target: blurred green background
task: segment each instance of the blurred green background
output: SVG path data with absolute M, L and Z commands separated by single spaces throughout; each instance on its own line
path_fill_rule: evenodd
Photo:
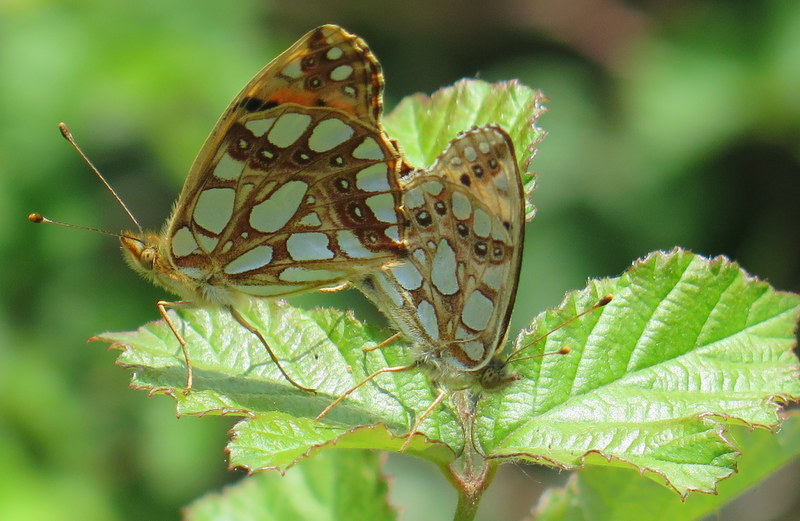
M 366 39 L 385 68 L 389 110 L 406 94 L 433 91 L 468 75 L 492 81 L 514 78 L 544 90 L 550 110 L 539 122 L 549 133 L 532 168 L 541 175 L 535 198 L 540 213 L 527 230 L 525 258 L 512 335 L 543 308 L 557 305 L 566 290 L 583 287 L 588 277 L 617 276 L 635 257 L 679 245 L 709 256 L 726 255 L 779 289 L 800 291 L 800 1 L 620 2 L 615 0 L 377 1 L 203 1 L 2 0 L 0 6 L 0 303 L 0 520 L 179 519 L 179 506 L 242 475 L 227 471 L 223 447 L 232 418 L 175 419 L 172 401 L 127 389 L 127 373 L 112 365 L 116 355 L 85 339 L 102 331 L 131 329 L 157 317 L 154 301 L 168 295 L 135 276 L 121 261 L 116 240 L 85 232 L 29 225 L 24 218 L 33 209 L 54 218 L 115 231 L 129 226 L 124 214 L 59 135 L 56 123 L 67 121 L 81 144 L 146 227 L 159 229 L 202 142 L 229 101 L 255 72 L 302 34 L 321 23 L 338 23 Z M 404 507 L 403 519 L 449 519 L 455 497 L 436 469 L 402 456 L 389 458 L 394 502 Z M 565 481 L 567 475 L 539 467 L 504 467 L 482 506 L 483 519 L 519 519 L 545 486 Z M 720 514 L 723 519 L 800 519 L 792 512 L 797 486 L 783 493 L 776 483 L 798 483 L 800 468 L 790 468 L 743 503 Z M 293 304 L 353 307 L 364 319 L 381 320 L 357 293 L 297 298 Z

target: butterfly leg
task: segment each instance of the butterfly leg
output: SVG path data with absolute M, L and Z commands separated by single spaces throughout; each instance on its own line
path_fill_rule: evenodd
M 170 329 L 178 341 L 181 347 L 185 361 L 187 374 L 186 379 L 186 384 L 183 393 L 188 394 L 191 390 L 193 382 L 193 372 L 187 348 L 186 342 L 181 335 L 167 313 L 167 308 L 173 308 L 184 307 L 192 303 L 185 301 L 172 302 L 168 301 L 158 301 L 156 305 L 159 312 L 163 319 Z
M 447 390 L 441 390 L 437 396 L 424 412 L 418 417 L 411 429 L 399 451 L 400 452 L 404 452 L 412 440 L 414 435 L 423 422 L 444 399 L 447 395 Z
M 376 350 L 381 349 L 387 346 L 395 341 L 400 338 L 401 334 L 400 333 L 396 333 L 389 337 L 380 343 L 374 346 L 362 348 L 362 351 L 366 352 L 370 352 Z
M 319 421 L 325 416 L 337 405 L 353 392 L 373 379 L 383 373 L 400 372 L 412 369 L 418 366 L 416 362 L 405 366 L 385 367 L 374 372 L 354 386 L 346 391 L 324 409 L 314 420 Z
M 230 305 L 229 310 L 234 319 L 241 325 L 257 337 L 266 349 L 271 359 L 286 380 L 295 387 L 303 391 L 314 393 L 316 393 L 315 389 L 305 387 L 299 384 L 292 379 L 283 368 L 277 357 L 271 349 L 268 343 L 260 331 L 251 324 L 234 308 Z

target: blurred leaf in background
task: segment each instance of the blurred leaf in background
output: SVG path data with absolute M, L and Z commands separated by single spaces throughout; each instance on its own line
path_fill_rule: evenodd
M 174 419 L 169 399 L 148 400 L 126 388 L 128 376 L 111 365 L 115 355 L 83 340 L 100 331 L 130 329 L 158 316 L 153 302 L 167 295 L 138 278 L 122 263 L 115 240 L 73 230 L 33 228 L 24 218 L 33 209 L 54 218 L 116 231 L 128 226 L 123 213 L 58 135 L 57 122 L 68 121 L 78 140 L 147 227 L 159 228 L 203 139 L 229 101 L 254 73 L 303 33 L 322 23 L 337 23 L 367 39 L 387 75 L 387 107 L 416 91 L 429 92 L 469 75 L 492 81 L 516 78 L 550 96 L 549 111 L 538 123 L 550 132 L 532 166 L 541 175 L 534 199 L 540 213 L 529 227 L 514 330 L 536 312 L 560 301 L 564 291 L 583 286 L 588 276 L 615 276 L 648 251 L 680 245 L 711 257 L 723 253 L 779 289 L 800 291 L 800 50 L 800 3 L 775 0 L 753 3 L 700 1 L 674 3 L 529 0 L 372 2 L 367 0 L 221 3 L 206 1 L 112 3 L 95 0 L 8 0 L 0 5 L 0 284 L 0 519 L 175 519 L 180 506 L 238 476 L 225 470 L 224 441 L 229 419 Z M 389 472 L 398 474 L 392 493 L 407 519 L 447 519 L 449 509 L 441 507 L 442 479 L 423 464 L 403 457 L 389 459 Z M 567 477 L 530 466 L 523 472 L 504 470 L 483 502 L 489 519 L 518 519 L 529 509 L 541 486 Z M 355 307 L 360 318 L 379 321 L 377 313 L 352 291 L 332 296 L 305 296 L 291 302 Z M 787 478 L 798 480 L 800 469 L 796 465 Z

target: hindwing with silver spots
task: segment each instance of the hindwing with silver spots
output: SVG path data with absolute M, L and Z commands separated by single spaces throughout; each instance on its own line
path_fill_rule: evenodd
M 444 373 L 474 372 L 485 366 L 504 342 L 518 282 L 523 242 L 524 208 L 523 192 L 512 142 L 506 133 L 496 125 L 469 130 L 458 136 L 428 169 L 414 172 L 401 180 L 403 210 L 408 223 L 405 237 L 410 254 L 404 261 L 372 275 L 360 288 L 390 319 L 405 336 L 413 341 L 420 353 L 420 359 Z

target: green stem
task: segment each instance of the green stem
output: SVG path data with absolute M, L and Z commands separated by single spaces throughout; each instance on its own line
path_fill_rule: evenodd
M 493 460 L 487 460 L 480 451 L 475 448 L 472 429 L 474 421 L 474 405 L 476 401 L 469 391 L 454 393 L 453 400 L 456 405 L 456 411 L 465 433 L 465 442 L 462 454 L 447 467 L 448 478 L 457 490 L 458 496 L 457 507 L 454 516 L 454 521 L 474 521 L 483 494 L 495 476 L 499 464 Z
M 454 521 L 471 521 L 475 518 L 483 493 L 488 487 L 495 475 L 498 467 L 496 463 L 483 460 L 481 467 L 477 475 L 471 472 L 477 469 L 469 465 L 464 469 L 457 469 L 452 465 L 448 468 L 450 480 L 455 485 L 458 495 L 458 500 L 456 510 L 454 514 Z

